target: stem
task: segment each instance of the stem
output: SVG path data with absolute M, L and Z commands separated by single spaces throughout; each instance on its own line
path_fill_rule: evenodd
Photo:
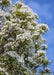
M 43 69 L 45 72 L 45 65 L 43 65 Z

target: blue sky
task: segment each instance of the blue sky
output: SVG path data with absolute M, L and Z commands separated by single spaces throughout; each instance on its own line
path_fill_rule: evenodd
M 46 37 L 48 47 L 47 56 L 50 61 L 51 59 L 51 64 L 48 66 L 50 67 L 53 74 L 54 74 L 54 69 L 53 71 L 54 67 L 54 0 L 25 0 L 25 4 L 26 4 L 30 7 L 31 7 L 33 11 L 37 13 L 39 17 L 38 22 L 39 23 L 44 23 L 44 22 L 48 25 L 50 30 L 49 29 L 49 33 L 48 31 L 44 36 L 45 39 Z M 17 1 L 19 0 L 12 0 L 13 2 L 13 4 Z

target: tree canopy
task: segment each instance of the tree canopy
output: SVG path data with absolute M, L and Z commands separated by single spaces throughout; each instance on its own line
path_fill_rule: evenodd
M 48 48 L 48 47 L 46 44 L 45 45 L 46 41 L 43 37 L 43 36 L 49 29 L 48 25 L 46 24 L 38 24 L 38 16 L 37 14 L 33 12 L 33 10 L 23 3 L 19 1 L 14 4 L 11 8 L 8 7 L 10 7 L 12 3 L 11 4 L 11 0 L 1 0 L 0 3 L 0 8 L 1 6 L 0 13 L 0 75 L 31 75 L 35 73 L 37 73 L 37 69 L 40 68 L 39 71 L 40 74 L 41 72 L 41 75 L 43 75 L 43 73 L 50 73 L 50 69 L 47 67 L 50 62 L 47 57 L 46 55 L 46 51 Z

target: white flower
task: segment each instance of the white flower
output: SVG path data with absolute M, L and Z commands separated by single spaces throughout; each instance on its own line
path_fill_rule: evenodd
M 10 37 L 10 38 L 7 39 L 10 40 L 14 41 L 14 39 Z
M 1 4 L 3 2 L 1 1 L 0 1 Z
M 49 47 L 45 44 L 42 44 L 41 47 L 44 47 L 46 49 Z
M 35 31 L 34 31 L 32 35 L 32 36 L 36 36 L 40 34 L 39 32 Z
M 19 57 L 18 61 L 22 63 L 24 63 L 24 60 L 22 55 L 21 57 Z
M 18 11 L 25 13 L 26 11 L 26 9 L 21 9 Z
M 37 28 L 41 29 L 42 28 L 44 30 L 49 30 L 49 29 L 48 25 L 44 24 L 41 24 L 37 25 Z
M 4 35 L 4 32 L 0 32 L 0 36 Z
M 9 55 L 12 57 L 18 57 L 19 59 L 19 57 L 15 51 L 10 51 L 5 53 Z
M 44 69 L 50 71 L 51 69 L 47 67 L 47 68 Z
M 22 39 L 20 40 L 23 41 L 26 39 L 30 39 L 31 38 L 30 33 L 31 32 L 27 31 L 23 34 L 20 34 L 16 36 L 16 40 L 18 39 Z
M 12 45 L 12 42 L 6 44 L 5 43 L 4 48 L 6 48 Z
M 34 62 L 33 61 L 32 57 L 28 57 L 28 59 L 30 62 Z
M 45 54 L 46 52 L 42 50 L 40 50 L 39 49 L 38 54 L 42 53 Z
M 45 55 L 44 60 L 47 61 L 48 61 L 48 59 Z
M 0 71 L 5 71 L 5 68 L 1 68 L 0 66 Z

